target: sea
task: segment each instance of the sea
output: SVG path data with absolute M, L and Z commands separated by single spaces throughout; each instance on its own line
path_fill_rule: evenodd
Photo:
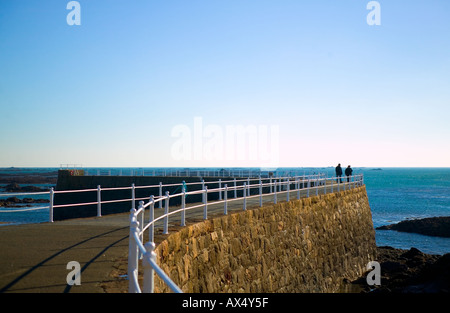
M 364 174 L 364 179 L 371 209 L 374 227 L 396 223 L 406 220 L 443 216 L 450 216 L 450 168 L 354 168 L 354 174 Z M 409 249 L 414 247 L 425 253 L 442 255 L 450 252 L 450 238 L 434 237 L 411 233 L 407 233 L 390 230 L 376 230 L 376 242 L 378 246 L 389 246 L 402 249 Z M 33 211 L 8 213 L 12 208 L 0 207 L 0 226 L 25 223 L 38 223 L 47 222 L 49 217 L 48 209 Z M 90 168 L 88 173 L 113 175 L 119 173 L 152 173 L 171 169 L 146 168 L 142 169 L 118 168 Z M 287 168 L 273 169 L 279 173 L 285 173 L 294 172 L 308 174 L 324 173 L 328 177 L 334 176 L 334 167 L 324 167 L 322 168 Z M 37 174 L 55 171 L 59 168 L 0 168 L 0 175 L 10 175 L 12 170 L 17 174 Z M 258 168 L 240 168 L 242 175 L 259 170 Z M 53 186 L 50 184 L 22 184 L 48 188 Z M 0 184 L 0 194 L 5 194 L 4 189 L 5 184 Z M 34 207 L 47 207 L 49 204 L 35 204 Z M 32 198 L 46 198 L 47 196 L 41 196 L 37 195 Z M 191 169 L 192 173 L 202 169 Z

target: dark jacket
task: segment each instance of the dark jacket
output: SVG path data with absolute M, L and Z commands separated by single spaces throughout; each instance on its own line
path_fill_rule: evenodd
M 338 176 L 342 175 L 342 170 L 341 166 L 337 166 L 335 169 L 337 177 Z
M 347 176 L 351 176 L 353 171 L 350 167 L 347 167 L 345 171 L 345 175 Z

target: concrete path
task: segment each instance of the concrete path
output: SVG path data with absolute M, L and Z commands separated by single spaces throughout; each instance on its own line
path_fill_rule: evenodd
M 117 215 L 97 218 L 79 219 L 50 223 L 17 225 L 0 227 L 0 292 L 48 292 L 52 293 L 75 292 L 97 293 L 104 291 L 100 284 L 110 279 L 110 274 L 117 259 L 126 256 L 128 247 L 129 220 L 129 214 L 119 214 Z M 68 286 L 66 279 L 72 268 L 67 269 L 67 264 L 71 261 L 79 261 L 81 272 L 81 286 Z

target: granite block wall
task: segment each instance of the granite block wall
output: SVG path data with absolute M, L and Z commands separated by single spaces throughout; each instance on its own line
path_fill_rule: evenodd
M 220 293 L 231 292 L 268 293 L 338 292 L 344 279 L 354 280 L 365 272 L 366 263 L 375 259 L 376 245 L 371 213 L 365 186 L 356 189 L 269 205 L 216 218 L 188 226 L 171 235 L 157 246 L 156 250 L 160 266 L 185 292 L 200 293 Z M 155 284 L 156 292 L 169 292 L 168 288 L 157 276 Z

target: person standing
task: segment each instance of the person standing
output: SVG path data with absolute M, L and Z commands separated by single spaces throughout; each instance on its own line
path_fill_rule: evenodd
M 350 165 L 349 164 L 345 171 L 345 175 L 347 176 L 347 182 L 350 182 L 350 176 L 352 176 L 352 173 L 353 171 Z
M 343 172 L 342 171 L 341 164 L 339 163 L 335 169 L 336 173 L 336 177 L 337 177 L 336 181 L 339 182 L 338 179 L 339 177 L 340 183 L 342 183 L 342 179 L 341 177 Z

